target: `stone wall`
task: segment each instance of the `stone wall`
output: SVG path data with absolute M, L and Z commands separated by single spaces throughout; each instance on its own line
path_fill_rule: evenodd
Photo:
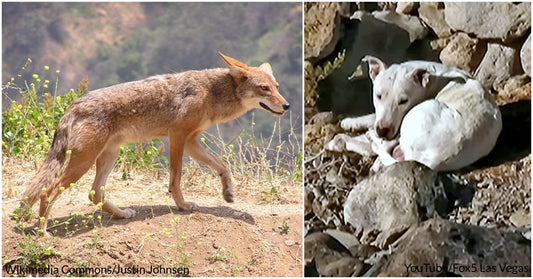
M 306 42 L 305 51 L 305 60 L 314 65 L 320 65 L 337 51 L 346 50 L 345 63 L 316 86 L 318 95 L 318 110 L 331 110 L 341 117 L 348 115 L 359 115 L 369 113 L 368 109 L 348 106 L 348 102 L 369 105 L 368 81 L 364 75 L 358 80 L 347 81 L 365 55 L 373 55 L 379 57 L 388 64 L 396 63 L 415 59 L 437 61 L 466 70 L 493 92 L 502 92 L 510 81 L 516 87 L 528 82 L 531 74 L 530 61 L 531 3 L 476 3 L 404 2 L 397 4 L 383 4 L 363 3 L 359 4 L 339 3 L 306 4 L 305 29 Z
M 531 193 L 531 80 L 530 61 L 531 3 L 414 3 L 305 3 L 305 162 L 305 276 L 453 276 L 531 276 L 531 226 L 530 215 Z M 375 157 L 342 150 L 329 150 L 325 147 L 335 136 L 354 137 L 362 132 L 343 131 L 337 120 L 349 115 L 365 115 L 372 112 L 371 85 L 365 67 L 361 67 L 360 60 L 366 55 L 378 56 L 388 64 L 415 59 L 437 61 L 466 70 L 493 94 L 502 112 L 503 128 L 495 148 L 489 155 L 467 168 L 454 172 L 437 174 L 422 166 L 408 162 L 396 164 L 374 173 L 370 169 Z

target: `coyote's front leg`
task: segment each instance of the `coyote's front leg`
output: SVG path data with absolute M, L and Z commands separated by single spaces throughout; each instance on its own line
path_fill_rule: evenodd
M 183 197 L 180 185 L 182 165 L 182 160 L 185 142 L 186 137 L 182 133 L 184 131 L 173 132 L 169 134 L 170 156 L 170 182 L 169 189 L 176 204 L 180 209 L 189 210 L 194 210 L 198 208 L 196 204 L 192 202 L 186 202 Z
M 189 136 L 185 145 L 185 152 L 196 160 L 205 164 L 210 167 L 214 170 L 220 175 L 223 188 L 223 195 L 225 200 L 230 203 L 234 201 L 233 190 L 231 178 L 231 174 L 228 168 L 224 164 L 222 160 L 210 153 L 204 148 L 200 144 L 196 139 L 198 134 L 194 134 Z

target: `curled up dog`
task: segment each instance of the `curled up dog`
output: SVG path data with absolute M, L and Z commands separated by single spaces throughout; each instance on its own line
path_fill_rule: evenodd
M 43 164 L 26 188 L 20 206 L 22 216 L 40 199 L 39 215 L 41 219 L 42 234 L 47 234 L 47 221 L 52 204 L 61 192 L 77 181 L 96 163 L 96 174 L 89 199 L 95 204 L 103 203 L 102 209 L 117 218 L 131 218 L 137 213 L 131 208 L 120 209 L 113 203 L 105 198 L 104 186 L 108 177 L 119 154 L 120 146 L 126 142 L 135 142 L 168 136 L 170 149 L 170 176 L 169 189 L 177 207 L 186 210 L 192 210 L 198 207 L 195 203 L 185 201 L 180 186 L 183 152 L 209 166 L 221 176 L 223 198 L 228 202 L 234 201 L 230 171 L 220 159 L 208 152 L 197 140 L 197 136 L 214 124 L 233 120 L 253 108 L 263 109 L 277 116 L 281 116 L 289 108 L 289 104 L 280 94 L 270 64 L 265 63 L 257 67 L 252 67 L 219 52 L 227 67 L 154 76 L 143 80 L 124 83 L 92 91 L 73 102 L 64 115 L 57 126 L 51 148 Z
M 477 81 L 464 71 L 438 63 L 423 61 L 410 61 L 389 66 L 376 57 L 367 56 L 362 60 L 368 62 L 370 77 L 373 83 L 373 102 L 376 114 L 355 118 L 346 118 L 341 123 L 341 127 L 347 130 L 370 128 L 365 137 L 370 139 L 372 150 L 384 165 L 390 165 L 396 162 L 411 160 L 417 161 L 436 171 L 455 170 L 473 163 L 489 153 L 494 147 L 502 128 L 501 114 L 491 94 Z M 360 140 L 344 139 L 348 141 L 361 142 Z

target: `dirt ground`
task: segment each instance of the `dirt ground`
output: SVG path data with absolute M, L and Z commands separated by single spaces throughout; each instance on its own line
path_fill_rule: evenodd
M 302 197 L 300 183 L 276 188 L 278 192 L 272 193 L 270 185 L 256 185 L 234 179 L 235 203 L 227 204 L 222 197 L 218 177 L 205 172 L 200 177 L 197 170 L 186 170 L 182 180 L 182 187 L 186 200 L 196 202 L 200 208 L 193 212 L 178 211 L 168 193 L 168 174 L 134 173 L 129 179 L 123 180 L 120 172 L 114 172 L 110 175 L 106 188 L 109 199 L 122 206 L 134 208 L 138 214 L 132 219 L 113 219 L 88 201 L 94 170 L 84 176 L 78 186 L 63 193 L 53 207 L 48 230 L 54 237 L 27 240 L 17 225 L 22 225 L 25 234 L 29 235 L 38 223 L 37 216 L 25 224 L 14 221 L 9 216 L 18 205 L 18 199 L 27 182 L 35 172 L 35 164 L 5 159 L 3 165 L 2 220 L 2 264 L 20 265 L 23 261 L 21 243 L 41 245 L 61 254 L 47 258 L 45 266 L 50 268 L 43 276 L 57 275 L 62 276 L 215 276 L 219 277 L 234 276 L 254 277 L 261 276 L 302 276 Z M 3 276 L 13 276 L 8 274 L 3 269 Z

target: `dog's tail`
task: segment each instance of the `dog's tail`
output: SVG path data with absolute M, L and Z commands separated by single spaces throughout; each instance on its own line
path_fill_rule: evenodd
M 56 129 L 51 147 L 43 164 L 40 168 L 37 173 L 26 188 L 20 203 L 20 216 L 24 218 L 28 218 L 28 212 L 32 206 L 36 203 L 39 198 L 41 193 L 44 191 L 43 188 L 53 187 L 57 187 L 56 181 L 65 162 L 68 145 L 70 125 L 68 117 L 63 117 L 58 125 Z

